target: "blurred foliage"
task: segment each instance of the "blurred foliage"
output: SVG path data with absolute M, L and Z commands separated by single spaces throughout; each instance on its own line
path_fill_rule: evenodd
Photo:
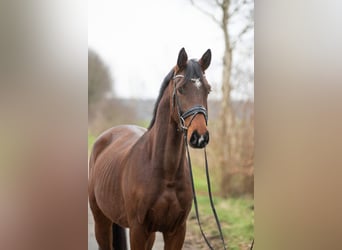
M 88 134 L 88 154 L 90 154 L 90 152 L 94 143 L 96 139 L 96 137 L 94 135 Z
M 88 52 L 88 104 L 92 104 L 97 102 L 106 96 L 104 95 L 112 90 L 112 79 L 109 72 L 108 68 L 98 54 L 94 51 L 89 49 Z
M 104 99 L 108 93 L 112 90 L 112 79 L 109 70 L 103 61 L 98 54 L 94 51 L 89 49 L 88 52 L 88 115 L 92 117 L 94 106 Z
M 88 125 L 90 130 L 92 134 L 97 135 L 108 129 L 117 125 L 124 124 L 135 123 L 135 109 L 129 105 L 125 103 L 121 102 L 121 100 L 114 98 L 110 98 L 112 99 L 107 99 L 103 100 L 93 107 L 95 108 L 94 113 L 91 119 L 89 119 L 89 123 Z
M 99 134 L 105 130 L 116 125 L 134 121 L 135 115 L 134 109 L 113 96 L 113 87 L 114 81 L 111 76 L 108 68 L 98 54 L 94 51 L 89 49 L 88 52 L 88 128 L 92 134 Z

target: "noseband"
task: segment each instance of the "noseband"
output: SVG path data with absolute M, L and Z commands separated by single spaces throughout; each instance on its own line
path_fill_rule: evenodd
M 177 111 L 179 119 L 179 125 L 182 131 L 187 131 L 188 128 L 191 124 L 193 120 L 196 116 L 198 114 L 203 114 L 205 118 L 206 124 L 207 125 L 208 118 L 208 114 L 206 108 L 201 105 L 196 105 L 183 112 L 182 111 L 178 98 L 178 96 L 176 93 L 176 83 L 174 83 L 173 98 L 173 106 L 177 105 Z M 185 126 L 185 119 L 189 117 L 191 116 L 192 116 L 187 128 L 187 126 Z M 184 78 L 184 75 L 176 75 L 171 79 L 174 80 L 177 78 Z M 199 78 L 192 78 L 191 81 L 195 82 L 199 81 Z

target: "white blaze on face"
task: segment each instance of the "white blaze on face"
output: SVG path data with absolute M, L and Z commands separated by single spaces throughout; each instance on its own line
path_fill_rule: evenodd
M 194 80 L 194 84 L 197 88 L 198 89 L 201 87 L 202 83 L 199 78 L 195 79 L 192 79 L 193 82 Z

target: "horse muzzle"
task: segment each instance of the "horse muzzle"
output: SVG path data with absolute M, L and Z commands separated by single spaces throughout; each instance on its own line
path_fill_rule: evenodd
M 194 130 L 191 135 L 189 142 L 190 146 L 194 148 L 204 148 L 209 142 L 209 132 L 207 131 L 204 133 L 201 134 L 197 131 L 199 130 Z
M 187 131 L 188 142 L 192 148 L 204 148 L 209 142 L 209 133 L 207 129 L 207 123 L 208 117 L 207 110 L 203 106 L 197 105 L 184 112 L 180 117 L 181 127 Z

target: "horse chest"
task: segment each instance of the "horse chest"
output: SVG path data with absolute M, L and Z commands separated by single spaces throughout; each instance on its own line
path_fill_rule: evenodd
M 183 224 L 191 207 L 191 198 L 190 202 L 180 199 L 179 196 L 174 189 L 168 189 L 161 192 L 160 195 L 149 210 L 146 217 L 146 222 L 148 226 L 151 231 L 173 231 L 176 226 Z

